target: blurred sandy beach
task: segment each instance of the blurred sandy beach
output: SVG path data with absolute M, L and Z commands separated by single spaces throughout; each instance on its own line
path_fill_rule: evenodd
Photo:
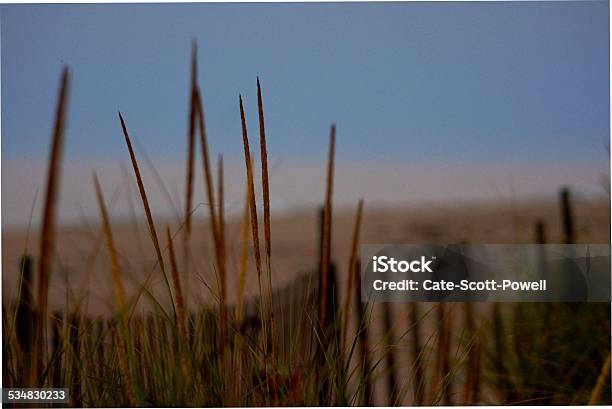
M 365 204 L 361 243 L 409 243 L 418 244 L 435 243 L 446 244 L 464 242 L 487 244 L 506 243 L 529 243 L 535 240 L 534 222 L 540 218 L 547 227 L 547 242 L 561 243 L 560 218 L 557 201 L 523 201 L 514 202 L 487 202 L 467 204 L 442 203 L 425 205 L 368 208 Z M 114 299 L 110 268 L 100 225 L 60 227 L 50 294 L 51 308 L 74 307 L 83 300 L 88 299 L 81 307 L 93 314 L 106 314 L 112 311 Z M 318 210 L 314 208 L 310 211 L 295 211 L 272 217 L 272 272 L 275 287 L 287 285 L 299 275 L 318 270 Z M 164 292 L 160 270 L 156 266 L 153 249 L 144 220 L 116 223 L 112 226 L 127 292 L 133 296 L 151 273 L 152 283 L 162 300 Z M 189 292 L 190 307 L 214 302 L 208 287 L 216 289 L 212 240 L 206 221 L 195 221 L 191 240 L 189 284 L 185 286 Z M 38 233 L 32 230 L 28 236 L 25 229 L 4 229 L 2 238 L 3 280 L 3 297 L 5 305 L 13 301 L 18 289 L 18 264 L 20 256 L 26 252 L 35 257 L 38 250 Z M 584 198 L 574 202 L 577 243 L 609 243 L 609 204 L 602 198 Z M 333 212 L 332 241 L 332 259 L 337 266 L 340 289 L 344 289 L 355 211 L 345 206 Z M 227 242 L 229 254 L 228 294 L 230 303 L 234 297 L 239 246 L 240 219 L 233 216 L 227 223 Z M 248 295 L 255 295 L 257 284 L 252 253 L 249 259 L 246 290 Z M 180 247 L 182 236 L 176 223 L 169 223 L 176 246 Z M 162 249 L 168 264 L 167 243 L 162 239 Z M 139 300 L 139 306 L 147 308 L 147 299 Z M 157 227 L 160 233 L 166 226 L 161 222 Z M 179 257 L 179 265 L 184 265 L 183 258 Z

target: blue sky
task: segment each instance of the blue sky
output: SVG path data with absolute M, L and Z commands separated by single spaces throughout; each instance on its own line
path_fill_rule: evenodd
M 21 197 L 32 199 L 35 183 L 23 187 L 19 165 L 46 161 L 60 70 L 65 63 L 71 68 L 72 80 L 65 158 L 67 162 L 124 161 L 127 157 L 116 110 L 124 112 L 129 130 L 153 159 L 180 162 L 185 157 L 190 45 L 193 37 L 199 43 L 199 77 L 203 92 L 211 149 L 237 161 L 242 157 L 238 94 L 243 93 L 252 140 L 256 146 L 256 75 L 262 79 L 271 160 L 309 161 L 319 167 L 325 162 L 329 125 L 334 120 L 338 125 L 337 159 L 372 168 L 379 164 L 470 164 L 485 173 L 500 166 L 519 168 L 535 164 L 552 169 L 594 169 L 607 173 L 609 126 L 609 13 L 607 1 L 575 2 L 365 3 L 261 4 L 1 5 L 1 91 L 3 183 L 15 182 L 2 190 L 22 189 Z M 14 203 L 15 209 L 28 208 L 27 203 Z
M 587 162 L 604 157 L 609 131 L 608 5 L 603 1 L 582 2 L 510 3 L 476 3 L 246 4 L 80 5 L 2 6 L 2 157 L 46 158 L 59 73 L 63 63 L 70 66 L 73 76 L 67 143 L 67 157 L 105 157 L 125 154 L 116 113 L 119 108 L 126 114 L 128 126 L 152 156 L 184 157 L 190 41 L 196 37 L 200 50 L 200 75 L 212 145 L 227 155 L 241 154 L 237 101 L 238 92 L 245 95 L 250 127 L 255 136 L 255 77 L 262 77 L 271 151 L 278 155 L 323 157 L 330 122 L 338 122 L 339 153 L 366 160 L 388 156 L 409 161 L 436 160 L 530 160 Z

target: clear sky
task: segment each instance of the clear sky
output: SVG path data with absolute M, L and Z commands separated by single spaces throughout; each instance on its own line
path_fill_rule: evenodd
M 124 112 L 129 129 L 154 159 L 183 160 L 185 151 L 190 42 L 194 37 L 199 43 L 199 71 L 212 150 L 238 159 L 242 156 L 237 94 L 244 94 L 250 131 L 256 137 L 256 75 L 262 79 L 270 150 L 272 159 L 324 161 L 329 125 L 334 120 L 338 126 L 338 157 L 372 165 L 378 162 L 497 164 L 520 166 L 535 163 L 567 168 L 594 166 L 607 171 L 609 126 L 609 17 L 607 1 L 576 2 L 245 4 L 47 5 L 1 5 L 2 157 L 3 161 L 40 161 L 46 159 L 61 65 L 67 64 L 73 74 L 66 149 L 68 162 L 126 158 L 116 110 Z

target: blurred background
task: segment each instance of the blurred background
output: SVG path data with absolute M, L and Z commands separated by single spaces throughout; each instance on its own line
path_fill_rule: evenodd
M 202 87 L 211 152 L 224 154 L 227 165 L 227 206 L 242 200 L 244 189 L 238 94 L 243 94 L 250 136 L 257 137 L 256 76 L 262 80 L 271 176 L 272 207 L 278 212 L 320 204 L 325 186 L 311 181 L 322 180 L 330 122 L 338 123 L 335 204 L 351 206 L 362 196 L 369 207 L 385 204 L 493 201 L 505 203 L 515 199 L 552 198 L 561 184 L 570 185 L 578 196 L 605 197 L 609 171 L 609 86 L 608 3 L 604 1 L 577 2 L 450 3 L 441 7 L 433 3 L 277 4 L 177 4 L 49 5 L 1 6 L 2 146 L 2 230 L 27 226 L 37 190 L 42 190 L 59 74 L 63 65 L 69 65 L 73 75 L 60 206 L 60 222 L 78 225 L 98 216 L 89 174 L 95 168 L 106 191 L 118 191 L 111 213 L 116 220 L 130 216 L 120 167 L 128 160 L 116 112 L 122 110 L 139 154 L 149 159 L 142 167 L 155 215 L 171 217 L 174 207 L 181 209 L 186 148 L 191 40 L 198 40 L 200 60 L 198 72 Z M 41 211 L 37 206 L 31 216 L 35 226 Z M 195 200 L 203 199 L 200 182 Z

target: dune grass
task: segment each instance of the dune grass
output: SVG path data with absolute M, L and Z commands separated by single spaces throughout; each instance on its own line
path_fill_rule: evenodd
M 47 312 L 48 296 L 56 234 L 55 227 L 69 77 L 67 69 L 62 75 L 50 155 L 39 252 L 36 296 L 33 300 L 31 265 L 24 257 L 18 309 L 3 308 L 4 361 L 3 374 L 5 386 L 37 386 L 70 387 L 72 406 L 236 406 L 462 404 L 531 402 L 562 403 L 609 402 L 609 337 L 610 326 L 609 305 L 555 306 L 554 317 L 543 306 L 525 305 L 519 309 L 497 304 L 488 319 L 476 315 L 469 303 L 458 309 L 444 303 L 424 304 L 409 303 L 407 319 L 388 304 L 382 308 L 382 326 L 373 317 L 374 304 L 362 302 L 359 251 L 364 203 L 358 200 L 349 252 L 348 271 L 338 271 L 332 252 L 333 199 L 336 146 L 335 124 L 330 130 L 321 224 L 319 265 L 302 280 L 283 288 L 274 288 L 268 152 L 261 83 L 257 78 L 257 100 L 263 212 L 263 258 L 261 250 L 254 168 L 242 95 L 239 104 L 246 179 L 244 207 L 240 223 L 238 260 L 231 260 L 225 209 L 223 156 L 218 156 L 216 186 L 209 154 L 202 97 L 197 78 L 197 50 L 193 44 L 188 115 L 184 213 L 176 226 L 165 226 L 166 246 L 162 247 L 139 166 L 123 115 L 119 117 L 157 266 L 135 292 L 127 292 L 104 193 L 95 172 L 93 182 L 107 254 L 109 275 L 116 293 L 112 316 L 85 317 L 78 304 L 72 310 Z M 211 239 L 214 246 L 214 261 L 210 265 L 218 284 L 203 283 L 216 302 L 195 307 L 187 301 L 189 273 L 199 267 L 189 263 L 195 176 L 196 132 L 199 136 Z M 574 241 L 575 231 L 569 194 L 566 190 L 562 195 L 563 241 Z M 251 252 L 258 285 L 258 298 L 244 299 Z M 167 294 L 163 300 L 156 298 L 148 284 L 153 274 L 162 276 Z M 228 304 L 227 278 L 231 273 L 237 276 L 235 304 Z M 29 315 L 37 317 L 35 331 L 27 331 L 20 321 Z M 174 239 L 180 234 L 183 253 L 183 261 L 178 258 Z M 438 326 L 428 331 L 423 323 L 434 316 Z M 340 293 L 339 276 L 346 272 L 345 292 Z M 136 304 L 148 302 L 148 313 L 137 312 Z M 550 327 L 542 328 L 543 317 L 550 317 Z M 512 348 L 511 337 L 523 336 Z M 399 329 L 402 318 L 408 325 L 406 330 Z M 511 312 L 520 312 L 519 320 Z
M 46 353 L 45 345 L 47 338 L 46 323 L 49 286 L 51 270 L 53 247 L 55 239 L 56 210 L 60 179 L 60 169 L 62 157 L 65 121 L 68 100 L 69 76 L 68 68 L 64 68 L 61 79 L 59 96 L 56 110 L 47 175 L 46 189 L 42 222 L 39 255 L 37 303 L 38 320 L 37 331 L 34 340 L 34 345 L 30 383 L 35 384 L 40 384 Z

